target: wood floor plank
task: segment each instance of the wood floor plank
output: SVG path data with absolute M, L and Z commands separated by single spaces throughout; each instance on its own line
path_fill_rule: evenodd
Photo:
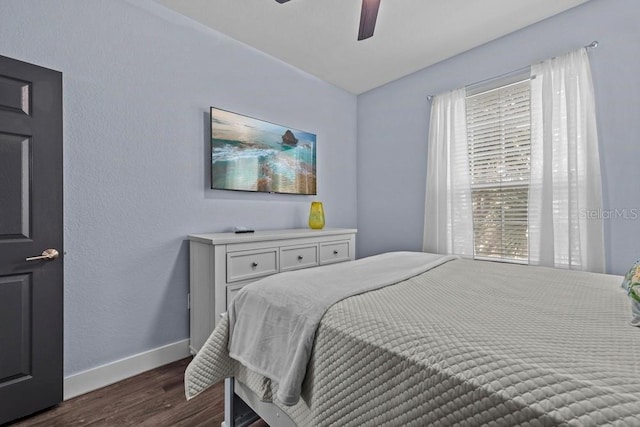
M 218 427 L 224 419 L 224 383 L 220 382 L 189 401 L 184 397 L 184 372 L 191 358 L 186 358 L 91 392 L 66 401 L 55 407 L 18 421 L 10 425 L 14 427 L 64 427 L 87 426 L 98 427 L 131 426 L 154 427 L 170 426 L 175 427 Z M 249 427 L 269 427 L 264 421 L 260 420 Z
M 41 427 L 106 426 L 182 426 L 186 427 L 201 426 L 219 426 L 224 418 L 224 383 L 220 382 L 187 403 L 184 393 L 183 377 L 186 367 L 192 358 L 187 358 L 66 401 L 50 409 L 20 420 L 10 425 L 14 427 Z

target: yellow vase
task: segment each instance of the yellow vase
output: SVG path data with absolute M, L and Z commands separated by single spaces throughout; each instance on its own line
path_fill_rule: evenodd
M 309 227 L 312 229 L 322 229 L 325 224 L 325 219 L 324 215 L 323 206 L 321 202 L 312 202 L 310 211 L 309 220 Z

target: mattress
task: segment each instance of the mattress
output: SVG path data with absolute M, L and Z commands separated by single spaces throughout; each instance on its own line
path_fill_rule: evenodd
M 186 372 L 185 384 L 188 397 L 229 376 L 234 376 L 266 401 L 272 400 L 300 426 L 335 426 L 515 425 L 536 426 L 559 425 L 640 425 L 640 330 L 629 325 L 629 300 L 620 286 L 621 277 L 519 265 L 466 260 L 454 260 L 417 276 L 388 287 L 345 299 L 330 307 L 320 322 L 298 404 L 291 407 L 280 405 L 274 397 L 278 385 L 248 370 L 228 357 L 226 319 L 221 322 Z

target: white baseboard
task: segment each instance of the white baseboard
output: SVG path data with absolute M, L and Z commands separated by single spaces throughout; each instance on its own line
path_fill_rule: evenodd
M 98 389 L 141 373 L 187 357 L 191 355 L 189 351 L 189 340 L 187 339 L 174 343 L 170 344 L 122 359 L 75 374 L 69 376 L 64 378 L 64 401 L 82 394 Z

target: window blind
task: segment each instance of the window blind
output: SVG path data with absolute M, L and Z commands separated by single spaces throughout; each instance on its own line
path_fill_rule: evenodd
M 530 168 L 530 142 L 531 136 L 530 91 L 529 79 L 518 82 L 480 93 L 467 96 L 466 103 L 469 163 L 473 211 L 474 245 L 474 254 L 476 258 L 496 259 L 527 262 L 528 258 L 528 199 Z

